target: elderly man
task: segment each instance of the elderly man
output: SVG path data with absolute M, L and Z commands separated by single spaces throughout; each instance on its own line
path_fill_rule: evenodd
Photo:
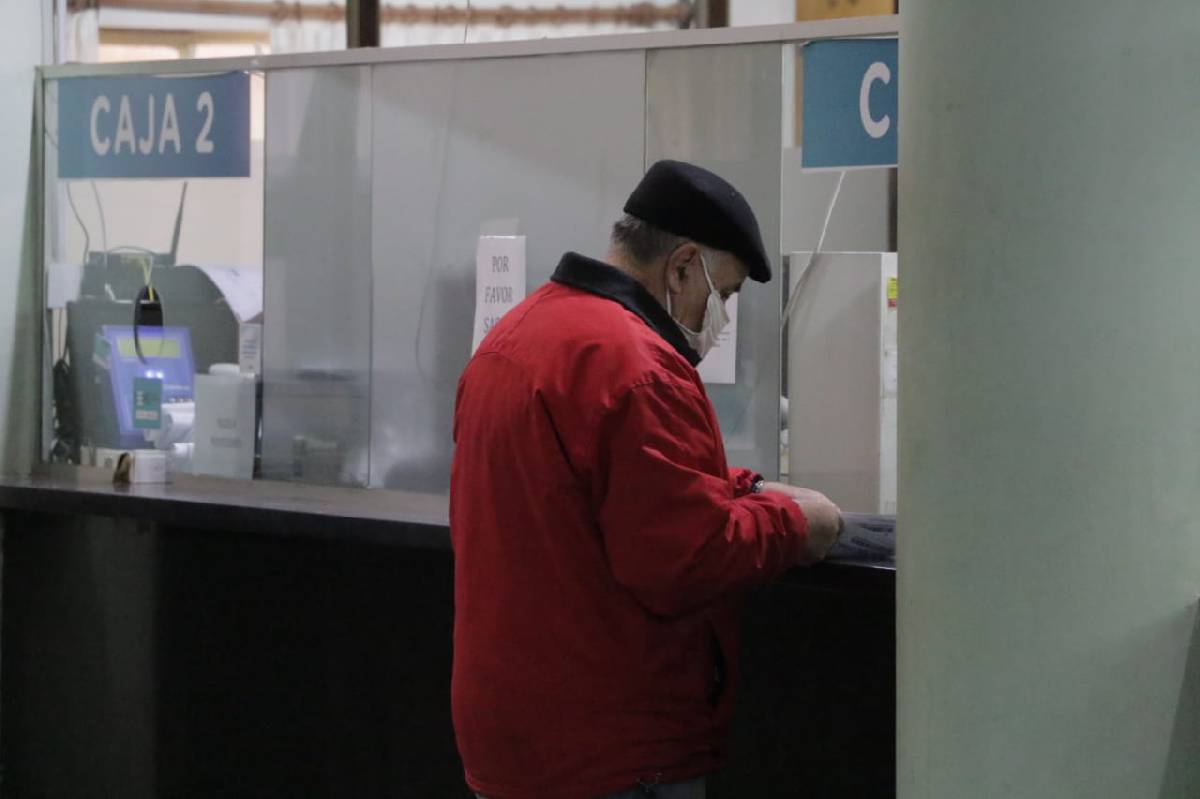
M 568 252 L 549 283 L 507 314 L 486 337 L 461 378 L 457 399 L 450 527 L 457 561 L 452 714 L 469 787 L 486 799 L 592 799 L 606 796 L 690 799 L 704 796 L 704 777 L 724 762 L 738 634 L 737 600 L 746 589 L 822 557 L 840 531 L 840 511 L 820 493 L 771 483 L 746 470 L 728 468 L 718 423 L 695 368 L 727 322 L 725 302 L 748 278 L 764 283 L 772 276 L 757 223 L 745 199 L 723 179 L 694 165 L 664 160 L 653 165 L 630 197 L 604 263 Z

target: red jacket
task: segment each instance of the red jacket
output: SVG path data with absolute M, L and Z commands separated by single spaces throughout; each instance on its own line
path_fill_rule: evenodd
M 731 707 L 732 668 L 737 660 L 737 596 L 799 563 L 807 529 L 798 505 L 782 495 L 749 493 L 754 474 L 728 469 L 718 423 L 693 364 L 698 360 L 658 301 L 634 279 L 598 261 L 568 253 L 550 282 L 508 313 L 485 339 L 459 381 L 449 514 L 456 562 L 452 704 L 457 740 L 470 788 L 491 799 L 585 799 L 633 787 L 639 780 L 671 782 L 706 774 L 722 765 Z

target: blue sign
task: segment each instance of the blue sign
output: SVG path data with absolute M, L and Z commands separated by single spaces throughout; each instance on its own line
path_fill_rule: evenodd
M 894 39 L 814 41 L 804 47 L 802 162 L 804 168 L 837 168 L 897 165 L 898 89 L 898 41 Z
M 75 78 L 58 81 L 58 130 L 59 174 L 61 178 L 128 178 L 249 177 L 249 76 L 242 72 L 200 77 Z

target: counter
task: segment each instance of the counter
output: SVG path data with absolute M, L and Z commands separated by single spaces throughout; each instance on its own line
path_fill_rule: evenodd
M 341 540 L 426 549 L 450 549 L 446 496 L 264 481 L 251 482 L 187 476 L 167 484 L 114 486 L 108 475 L 95 469 L 53 468 L 32 477 L 0 478 L 0 508 L 38 512 L 109 516 L 210 530 L 244 529 L 258 535 Z M 813 587 L 852 591 L 894 591 L 895 568 L 892 564 L 848 560 L 795 569 L 784 579 Z
M 453 608 L 453 575 L 446 502 L 442 496 L 278 483 L 185 478 L 168 485 L 116 487 L 100 472 L 70 468 L 0 481 L 0 528 L 4 535 L 2 672 L 0 678 L 0 750 L 7 786 L 23 796 L 391 796 L 466 797 L 449 721 L 449 670 Z M 745 614 L 740 695 L 729 768 L 712 779 L 709 796 L 891 796 L 894 791 L 894 568 L 866 563 L 827 563 L 796 570 L 749 597 Z

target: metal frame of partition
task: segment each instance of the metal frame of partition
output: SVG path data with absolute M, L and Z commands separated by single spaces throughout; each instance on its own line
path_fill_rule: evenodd
M 418 62 L 459 61 L 630 51 L 657 51 L 730 45 L 797 44 L 823 39 L 895 36 L 899 31 L 897 15 L 759 27 L 707 29 L 493 43 L 353 50 L 319 53 L 224 59 L 183 60 L 84 65 L 77 64 L 39 67 L 35 97 L 35 197 L 38 208 L 37 266 L 40 283 L 39 312 L 45 307 L 45 236 L 48 209 L 45 182 L 45 97 L 47 81 L 76 77 L 192 74 L 232 71 L 267 72 L 318 67 L 371 66 Z M 45 356 L 47 321 L 41 320 L 36 351 L 43 377 L 39 399 L 42 410 L 42 441 L 53 418 L 47 401 L 52 378 Z

